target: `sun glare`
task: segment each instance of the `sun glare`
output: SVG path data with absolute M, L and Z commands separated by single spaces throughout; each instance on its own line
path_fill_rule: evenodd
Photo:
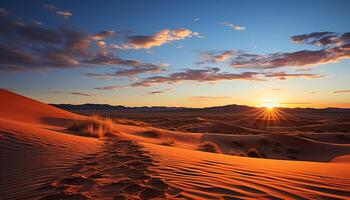
M 279 107 L 279 104 L 277 103 L 271 102 L 267 102 L 262 104 L 261 103 L 260 107 L 263 107 L 269 110 L 273 110 L 274 108 Z

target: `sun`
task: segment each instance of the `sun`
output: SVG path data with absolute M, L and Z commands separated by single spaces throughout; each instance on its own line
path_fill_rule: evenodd
M 258 107 L 263 107 L 267 109 L 268 110 L 273 110 L 275 108 L 281 106 L 277 103 L 271 102 L 267 102 L 262 104 Z

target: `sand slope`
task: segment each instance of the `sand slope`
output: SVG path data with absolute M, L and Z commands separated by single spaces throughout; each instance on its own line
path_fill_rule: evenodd
M 61 126 L 73 119 L 84 118 L 79 116 L 24 97 L 4 90 L 0 90 L 0 161 L 1 165 L 0 176 L 0 199 L 33 199 L 43 195 L 38 191 L 32 192 L 40 187 L 44 187 L 46 183 L 62 175 L 80 158 L 88 154 L 100 152 L 102 142 L 95 139 L 80 137 L 59 132 L 65 128 Z
M 333 159 L 334 163 L 329 163 L 259 159 L 233 156 L 196 151 L 196 147 L 205 140 L 216 142 L 224 152 L 228 141 L 233 142 L 224 136 L 184 133 L 173 131 L 128 125 L 117 125 L 118 137 L 112 136 L 101 139 L 97 139 L 78 136 L 66 132 L 66 127 L 74 120 L 86 118 L 41 103 L 7 91 L 1 90 L 0 95 L 1 102 L 0 107 L 0 200 L 27 199 L 63 200 L 106 199 L 265 199 L 350 199 L 350 177 L 349 164 L 343 164 L 349 160 L 347 155 Z M 315 151 L 305 151 L 305 157 L 311 157 L 313 153 L 319 151 L 326 155 L 333 156 L 339 153 L 344 154 L 349 147 L 345 145 L 336 145 L 324 143 L 316 143 L 311 140 L 288 136 L 282 136 L 274 138 L 283 144 L 305 144 Z M 160 143 L 171 139 L 177 143 L 174 148 L 151 143 Z M 261 135 L 246 141 L 244 145 L 254 144 L 267 135 Z M 330 147 L 332 150 L 322 150 Z
M 350 199 L 350 176 L 349 165 L 343 164 L 294 161 L 285 161 L 264 159 L 248 158 L 209 153 L 177 148 L 154 145 L 146 143 L 147 149 L 156 157 L 158 162 L 152 169 L 162 178 L 179 191 L 179 194 L 175 198 L 182 199 Z

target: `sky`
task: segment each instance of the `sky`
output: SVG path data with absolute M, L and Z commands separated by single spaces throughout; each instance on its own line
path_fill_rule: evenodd
M 94 103 L 129 106 L 171 106 L 204 107 L 234 104 L 260 106 L 266 103 L 289 107 L 350 107 L 350 2 L 345 0 L 313 1 L 309 0 L 283 1 L 203 1 L 163 1 L 91 1 L 4 1 L 0 0 L 0 87 L 49 103 L 68 103 L 73 104 Z

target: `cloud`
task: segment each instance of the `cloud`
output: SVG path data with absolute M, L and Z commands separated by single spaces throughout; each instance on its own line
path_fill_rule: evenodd
M 43 6 L 47 9 L 53 12 L 59 16 L 63 17 L 65 19 L 69 19 L 72 15 L 73 17 L 73 13 L 69 11 L 62 9 L 57 6 L 48 4 L 44 4 Z
M 172 41 L 182 40 L 186 38 L 199 35 L 199 33 L 195 32 L 190 31 L 192 30 L 185 29 L 181 28 L 183 29 L 173 29 L 175 30 L 165 29 L 151 35 L 146 35 L 130 36 L 126 39 L 129 41 L 125 44 L 121 45 L 123 49 L 147 49 L 151 48 L 155 46 L 160 46 L 166 43 L 168 43 Z
M 52 29 L 25 24 L 16 20 L 11 19 L 7 11 L 1 8 L 0 13 L 0 34 L 2 41 L 0 45 L 0 70 L 11 71 L 36 70 L 40 69 L 59 68 L 86 67 L 124 66 L 128 66 L 140 68 L 149 67 L 160 67 L 165 66 L 162 64 L 158 65 L 151 63 L 144 63 L 138 60 L 130 59 L 123 59 L 111 52 L 108 44 L 104 39 L 114 36 L 114 31 L 109 30 L 105 30 L 92 34 L 82 31 L 65 28 Z M 55 9 L 53 6 L 49 9 Z
M 292 67 L 297 67 L 302 68 L 315 66 L 323 64 L 333 63 L 337 62 L 341 60 L 350 58 L 350 32 L 344 33 L 342 34 L 330 32 L 317 32 L 315 33 L 292 36 L 292 41 L 299 43 L 321 46 L 321 50 L 302 50 L 294 52 L 288 53 L 275 53 L 264 55 L 254 54 L 250 54 L 242 51 L 238 51 L 232 59 L 231 64 L 232 67 L 245 68 L 269 68 Z
M 165 89 L 167 90 L 160 90 L 148 92 L 147 94 L 151 95 L 162 94 L 168 91 L 170 91 L 170 89 Z
M 269 73 L 265 73 L 264 76 L 268 78 L 276 78 L 280 80 L 286 80 L 288 78 L 319 78 L 324 77 L 324 75 L 318 74 L 313 74 L 299 73 L 295 73 L 277 72 L 273 72 Z
M 102 90 L 114 90 L 122 88 L 122 86 L 106 86 L 102 87 L 97 87 L 93 89 Z
M 57 11 L 56 13 L 61 16 L 65 19 L 70 19 L 68 18 L 74 15 L 70 12 L 68 11 Z
M 164 67 L 161 65 L 154 65 L 153 67 L 151 63 L 150 66 L 138 67 L 139 66 L 128 69 L 125 69 L 119 70 L 115 72 L 111 73 L 104 73 L 100 74 L 96 73 L 88 73 L 84 74 L 87 76 L 100 77 L 112 77 L 114 76 L 119 77 L 123 77 L 127 76 L 127 77 L 145 73 L 154 73 L 162 71 L 164 71 Z
M 350 90 L 337 90 L 332 92 L 335 94 L 342 93 L 350 93 Z
M 225 96 L 194 96 L 190 98 L 191 100 L 195 101 L 210 100 L 219 100 L 226 99 L 230 99 L 233 97 Z
M 32 23 L 38 25 L 43 25 L 43 22 L 42 22 L 38 20 L 32 20 Z
M 75 95 L 88 97 L 89 96 L 94 96 L 94 95 L 86 93 L 78 92 L 68 92 L 56 91 L 52 91 L 52 93 L 61 94 L 66 94 Z
M 185 81 L 210 82 L 214 82 L 224 80 L 262 80 L 257 77 L 260 73 L 252 72 L 245 72 L 236 74 L 232 73 L 219 73 L 220 68 L 209 68 L 207 69 L 186 69 L 186 71 L 173 73 L 166 76 L 156 76 L 150 77 L 138 82 L 133 83 L 131 86 L 134 87 L 147 87 L 158 84 L 164 83 L 171 84 L 180 82 Z
M 276 91 L 283 91 L 285 89 L 279 88 L 274 88 L 271 90 Z
M 235 51 L 233 50 L 229 50 L 225 51 L 218 51 L 220 52 L 214 51 L 209 51 L 201 52 L 200 57 L 200 61 L 196 63 L 200 64 L 203 64 L 208 62 L 211 63 L 215 63 L 222 62 L 227 60 L 235 54 Z
M 108 38 L 109 38 L 115 35 L 115 32 L 111 30 L 104 30 L 102 31 L 101 31 L 91 36 L 92 39 L 97 40 L 102 40 Z
M 235 25 L 231 23 L 226 22 L 222 22 L 224 23 L 220 23 L 223 25 L 231 28 L 234 30 L 239 31 L 245 31 L 246 29 L 246 27 L 242 26 Z

